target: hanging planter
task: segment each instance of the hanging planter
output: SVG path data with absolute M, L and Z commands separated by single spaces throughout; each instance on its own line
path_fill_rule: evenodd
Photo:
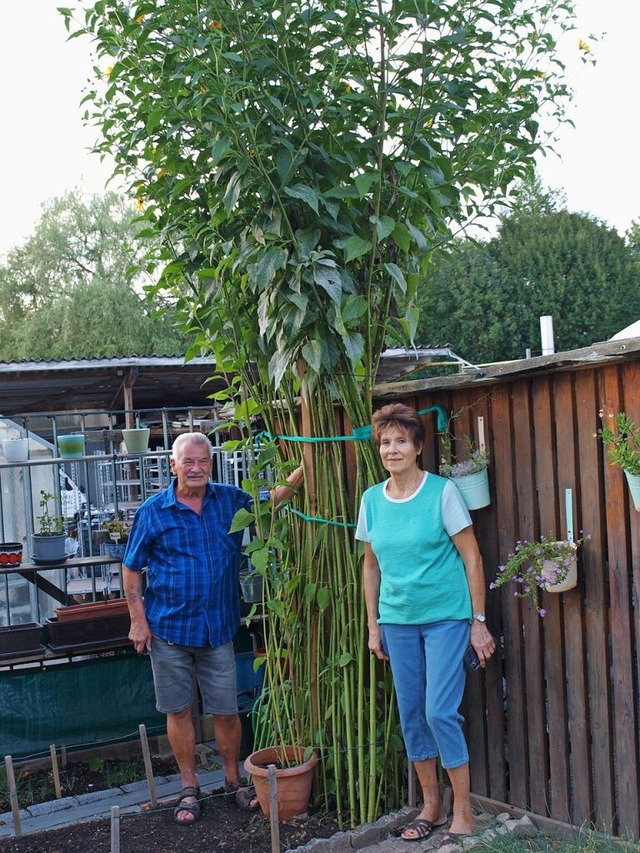
M 7 462 L 16 463 L 26 462 L 28 459 L 28 454 L 29 442 L 27 438 L 15 438 L 13 439 L 5 439 L 2 443 L 3 453 Z
M 475 510 L 480 509 L 489 505 L 491 501 L 490 496 L 488 473 L 487 467 L 479 471 L 462 476 L 451 477 L 461 493 L 464 500 L 469 510 Z
M 262 602 L 263 596 L 263 576 L 255 571 L 245 572 L 240 574 L 240 583 L 242 598 L 246 604 Z
M 128 453 L 134 453 L 145 452 L 148 450 L 150 434 L 150 428 L 133 428 L 122 430 L 123 439 Z
M 439 475 L 452 479 L 458 488 L 468 509 L 475 510 L 488 506 L 491 502 L 487 467 L 489 459 L 488 453 L 482 449 L 475 447 L 471 439 L 466 439 L 468 457 L 461 461 L 452 463 L 442 459 L 439 469 Z M 450 447 L 451 439 L 445 438 L 442 445 Z
M 634 474 L 626 470 L 624 472 L 634 506 L 637 511 L 640 511 L 640 474 Z
M 573 589 L 577 584 L 577 562 L 576 555 L 578 544 L 570 541 L 562 540 L 553 543 L 558 550 L 564 552 L 564 557 L 560 559 L 544 559 L 542 566 L 541 575 L 545 579 L 544 588 L 547 592 L 560 593 Z
M 490 589 L 499 588 L 509 581 L 514 584 L 513 596 L 530 599 L 541 617 L 546 616 L 546 611 L 540 604 L 540 590 L 555 593 L 562 593 L 575 587 L 577 583 L 577 567 L 576 554 L 578 546 L 591 538 L 590 534 L 582 533 L 578 540 L 552 540 L 542 536 L 537 540 L 518 541 L 513 551 L 502 566 L 498 566 L 498 573 L 494 581 L 490 583 Z
M 85 438 L 84 434 L 70 434 L 68 435 L 59 435 L 57 441 L 59 452 L 61 458 L 79 458 L 85 455 Z
M 598 434 L 607 449 L 608 462 L 613 466 L 619 465 L 624 471 L 635 509 L 640 512 L 640 428 L 623 412 L 619 412 L 615 418 L 615 432 L 609 425 L 600 429 Z M 608 416 L 613 419 L 613 414 Z
M 284 821 L 307 813 L 314 768 L 318 762 L 318 755 L 313 751 L 306 761 L 304 748 L 292 746 L 262 748 L 248 756 L 244 763 L 245 770 L 252 776 L 261 809 L 265 816 L 270 816 L 270 796 L 268 774 L 268 767 L 271 763 L 276 766 L 278 817 Z

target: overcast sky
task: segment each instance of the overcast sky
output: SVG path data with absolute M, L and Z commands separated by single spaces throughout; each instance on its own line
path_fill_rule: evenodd
M 0 0 L 0 73 L 3 122 L 0 135 L 1 189 L 0 224 L 0 255 L 31 234 L 43 202 L 81 185 L 89 192 L 102 192 L 111 171 L 88 151 L 97 131 L 83 127 L 79 102 L 91 72 L 89 39 L 67 41 L 63 21 L 56 9 L 60 0 Z M 562 128 L 560 145 L 561 161 L 551 154 L 539 162 L 542 179 L 549 186 L 565 189 L 569 210 L 588 211 L 624 233 L 633 219 L 640 219 L 640 172 L 638 168 L 636 43 L 640 27 L 640 0 L 576 0 L 579 27 L 565 42 L 562 55 L 569 65 L 569 81 L 577 94 L 571 112 L 576 128 Z M 588 40 L 592 32 L 606 33 L 594 48 L 598 61 L 595 68 L 582 66 L 578 61 L 577 38 Z

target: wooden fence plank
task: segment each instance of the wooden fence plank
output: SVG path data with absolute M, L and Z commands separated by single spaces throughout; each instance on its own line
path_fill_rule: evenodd
M 543 640 L 546 693 L 547 726 L 549 749 L 549 801 L 548 808 L 550 816 L 558 820 L 567 820 L 569 816 L 568 734 L 566 727 L 566 702 L 564 686 L 563 647 L 562 626 L 559 597 L 544 593 L 542 600 L 546 611 Z M 560 538 L 558 495 L 555 446 L 556 436 L 553 426 L 553 394 L 551 382 L 547 376 L 536 382 L 533 403 L 535 438 L 536 482 L 541 535 Z
M 528 701 L 530 696 L 544 696 L 544 677 L 540 618 L 529 600 L 522 604 L 523 644 L 525 667 L 525 680 L 527 723 L 527 748 L 529 752 L 529 773 L 530 807 L 538 814 L 546 814 L 549 797 L 549 773 L 546 722 L 544 712 L 544 703 Z M 516 484 L 518 495 L 518 540 L 533 539 L 538 535 L 538 518 L 536 472 L 538 461 L 538 452 L 534 453 L 535 424 L 539 419 L 540 399 L 536 399 L 527 385 L 521 384 L 513 392 L 516 475 Z
M 484 687 L 484 706 L 486 710 L 487 774 L 488 793 L 494 798 L 503 799 L 506 795 L 506 769 L 504 743 L 503 663 L 502 654 L 496 653 L 485 670 Z M 495 496 L 495 475 L 491 398 L 484 392 L 478 391 L 473 410 L 477 428 L 477 417 L 483 417 L 486 448 L 490 458 L 489 470 L 490 488 L 492 500 L 490 506 L 474 512 L 474 525 L 480 546 L 485 568 L 485 578 L 488 585 L 495 574 L 499 559 L 497 520 L 497 506 Z M 488 594 L 486 611 L 488 628 L 496 638 L 503 634 L 499 597 Z
M 505 745 L 508 766 L 509 802 L 526 808 L 529 804 L 526 718 L 525 698 L 523 690 L 523 668 L 520 613 L 519 601 L 506 591 L 500 596 L 503 616 L 503 636 L 499 639 L 503 646 L 506 693 L 506 719 L 507 741 Z M 514 462 L 512 412 L 507 394 L 501 394 L 494 399 L 492 407 L 494 428 L 500 435 L 500 441 L 494 444 L 496 502 L 498 507 L 514 508 Z M 516 526 L 515 513 L 511 510 L 498 514 L 498 542 L 500 554 L 506 556 L 512 548 L 516 537 Z
M 599 424 L 596 417 L 598 406 L 598 390 L 596 373 L 592 371 L 581 371 L 576 374 L 575 390 L 577 433 L 579 456 L 580 488 L 577 507 L 579 521 L 592 538 L 582 552 L 579 563 L 582 569 L 580 582 L 584 597 L 584 622 L 586 653 L 585 667 L 589 706 L 589 728 L 591 779 L 593 791 L 593 813 L 580 815 L 580 823 L 592 817 L 599 829 L 608 830 L 613 824 L 615 811 L 613 758 L 611 743 L 611 710 L 609 700 L 608 626 L 606 602 L 605 567 L 602 556 L 603 547 L 602 534 L 604 523 L 602 468 L 602 448 L 594 438 Z M 578 821 L 577 806 L 573 818 Z
M 614 717 L 613 740 L 616 774 L 616 800 L 619 833 L 638 834 L 638 785 L 633 680 L 628 676 L 633 670 L 629 579 L 631 575 L 628 559 L 628 498 L 622 472 L 607 466 L 605 472 L 607 546 L 609 568 L 609 588 L 611 615 L 611 653 L 615 671 L 611 686 L 615 711 Z M 603 372 L 603 410 L 616 414 L 622 407 L 618 370 L 607 368 Z
M 573 822 L 577 815 L 583 816 L 592 814 L 589 750 L 588 705 L 585 675 L 586 668 L 582 608 L 583 573 L 580 569 L 577 587 L 561 595 L 565 649 L 565 674 L 568 732 L 570 747 L 569 757 L 570 775 L 570 818 Z M 553 385 L 555 428 L 557 439 L 558 495 L 561 512 L 561 527 L 558 532 L 564 538 L 569 525 L 574 531 L 574 538 L 578 538 L 582 520 L 575 511 L 579 504 L 579 492 L 576 471 L 576 458 L 579 445 L 575 438 L 576 422 L 572 375 L 566 373 L 555 377 Z M 573 513 L 569 520 L 563 510 L 563 502 L 566 510 L 565 491 L 571 489 Z M 579 556 L 579 569 L 582 565 L 582 552 Z

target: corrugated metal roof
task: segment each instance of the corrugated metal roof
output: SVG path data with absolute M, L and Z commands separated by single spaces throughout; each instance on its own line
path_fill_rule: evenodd
M 222 383 L 206 382 L 215 373 L 215 359 L 197 358 L 185 364 L 183 356 L 168 357 L 138 357 L 79 359 L 64 361 L 8 362 L 0 363 L 0 414 L 7 416 L 25 413 L 43 412 L 117 410 L 125 408 L 124 395 L 125 383 L 132 385 L 135 409 L 160 409 L 165 407 L 212 406 L 207 396 L 221 387 Z

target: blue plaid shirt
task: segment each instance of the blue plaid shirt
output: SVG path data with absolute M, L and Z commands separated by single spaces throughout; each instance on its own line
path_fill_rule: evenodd
M 147 585 L 144 596 L 145 613 L 152 632 L 163 639 L 183 646 L 204 647 L 217 647 L 232 639 L 240 624 L 239 573 L 242 532 L 228 534 L 233 517 L 239 508 L 252 509 L 252 498 L 248 493 L 234 486 L 217 483 L 208 483 L 200 515 L 175 499 L 176 480 L 168 488 L 146 500 L 136 513 L 123 562 L 131 570 L 140 571 L 147 566 Z

